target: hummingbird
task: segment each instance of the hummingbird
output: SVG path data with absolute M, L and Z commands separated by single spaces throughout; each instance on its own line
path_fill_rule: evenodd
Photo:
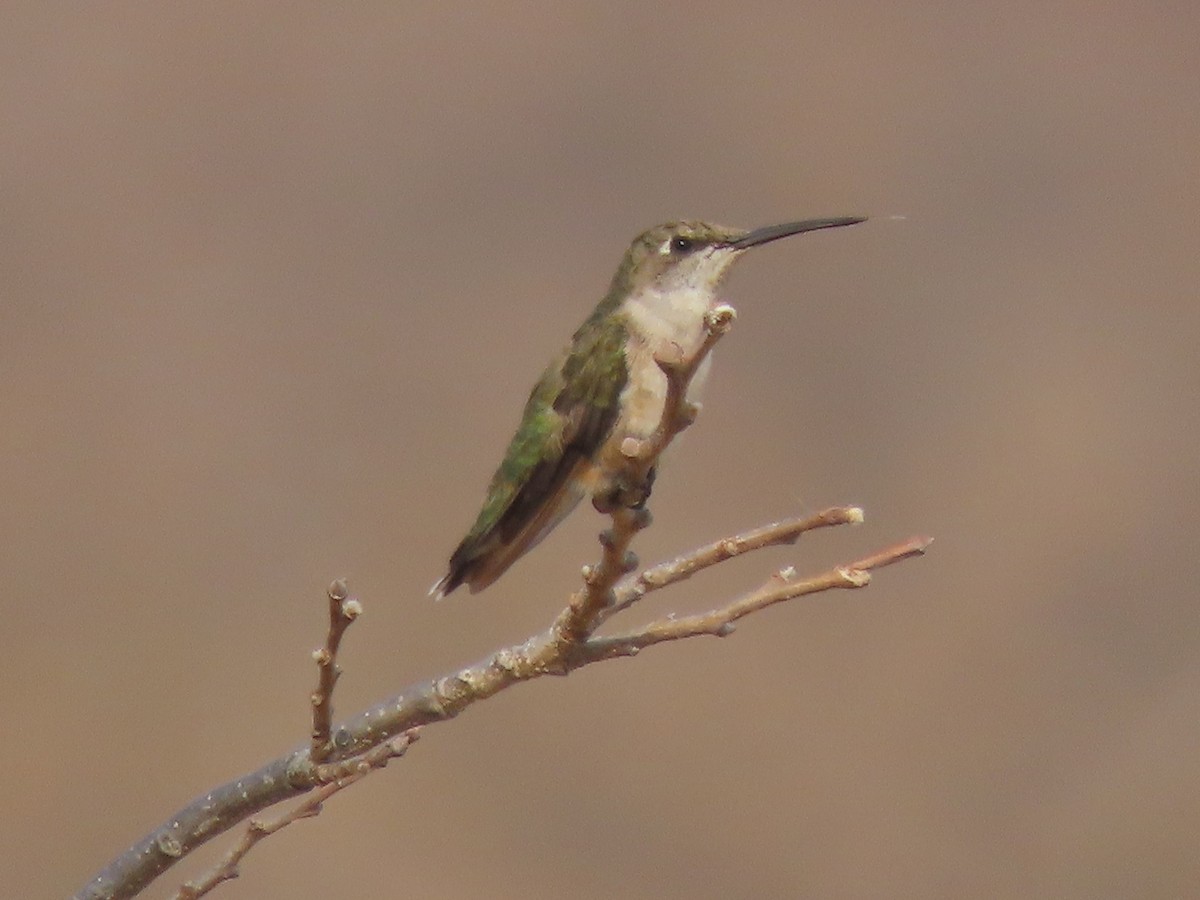
M 717 304 L 717 291 L 734 262 L 750 249 L 795 234 L 862 223 L 864 217 L 837 217 L 804 220 L 745 231 L 694 220 L 675 221 L 648 229 L 631 242 L 602 300 L 574 334 L 570 344 L 552 360 L 531 390 L 519 425 L 492 480 L 475 523 L 451 555 L 447 572 L 429 591 L 439 600 L 465 583 L 473 594 L 491 585 L 522 555 L 534 547 L 589 494 L 598 509 L 611 509 L 615 501 L 638 507 L 649 497 L 654 471 L 633 491 L 621 482 L 623 443 L 629 439 L 646 440 L 660 424 L 667 391 L 667 379 L 657 360 L 690 355 L 698 350 L 706 335 L 705 314 Z M 695 401 L 712 357 L 706 357 L 689 384 L 687 401 Z

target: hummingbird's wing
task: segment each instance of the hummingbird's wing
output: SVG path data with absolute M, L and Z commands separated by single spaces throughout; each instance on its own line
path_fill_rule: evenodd
M 621 321 L 612 316 L 608 322 L 589 321 L 576 334 L 570 347 L 550 365 L 529 396 L 521 422 L 489 487 L 486 499 L 473 528 L 452 554 L 447 573 L 431 591 L 440 598 L 466 582 L 474 594 L 491 584 L 520 556 L 538 543 L 571 511 L 587 491 L 593 456 L 607 437 L 618 417 L 620 395 L 626 380 L 624 348 L 628 336 Z

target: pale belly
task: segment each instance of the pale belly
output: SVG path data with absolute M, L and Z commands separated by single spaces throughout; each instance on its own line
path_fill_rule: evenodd
M 661 422 L 667 391 L 667 378 L 650 353 L 639 353 L 630 360 L 630 378 L 621 395 L 621 413 L 610 437 L 602 448 L 597 460 L 601 472 L 623 467 L 629 440 L 644 441 L 653 434 Z M 689 402 L 697 402 L 710 368 L 711 360 L 710 356 L 704 359 L 691 381 L 686 395 Z

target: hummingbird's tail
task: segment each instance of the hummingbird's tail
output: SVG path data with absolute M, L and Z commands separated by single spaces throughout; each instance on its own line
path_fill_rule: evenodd
M 572 478 L 566 479 L 551 498 L 542 504 L 535 514 L 526 520 L 515 534 L 506 536 L 503 521 L 482 535 L 464 540 L 451 556 L 447 573 L 430 588 L 429 595 L 439 601 L 465 583 L 472 594 L 480 592 L 499 578 L 521 556 L 532 549 L 572 511 L 587 492 L 590 482 L 584 475 L 591 465 L 581 459 L 571 472 Z
M 440 601 L 462 583 L 460 582 L 452 583 L 451 573 L 448 573 L 433 584 L 428 591 L 428 595 L 433 597 L 434 601 Z
M 459 587 L 465 583 L 468 584 L 472 593 L 482 589 L 475 587 L 469 570 L 469 566 L 461 563 L 456 565 L 453 556 L 450 567 L 447 573 L 430 587 L 428 594 L 436 601 L 440 601 Z

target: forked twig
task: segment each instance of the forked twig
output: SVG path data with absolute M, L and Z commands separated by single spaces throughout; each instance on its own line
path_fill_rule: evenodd
M 239 877 L 241 860 L 263 839 L 302 819 L 316 817 L 322 810 L 324 802 L 334 795 L 377 769 L 383 768 L 392 759 L 401 757 L 418 737 L 418 732 L 415 728 L 377 746 L 361 756 L 354 770 L 316 789 L 303 801 L 288 811 L 268 820 L 251 819 L 237 843 L 212 867 L 199 877 L 182 884 L 174 896 L 174 900 L 196 900 L 222 883 Z

